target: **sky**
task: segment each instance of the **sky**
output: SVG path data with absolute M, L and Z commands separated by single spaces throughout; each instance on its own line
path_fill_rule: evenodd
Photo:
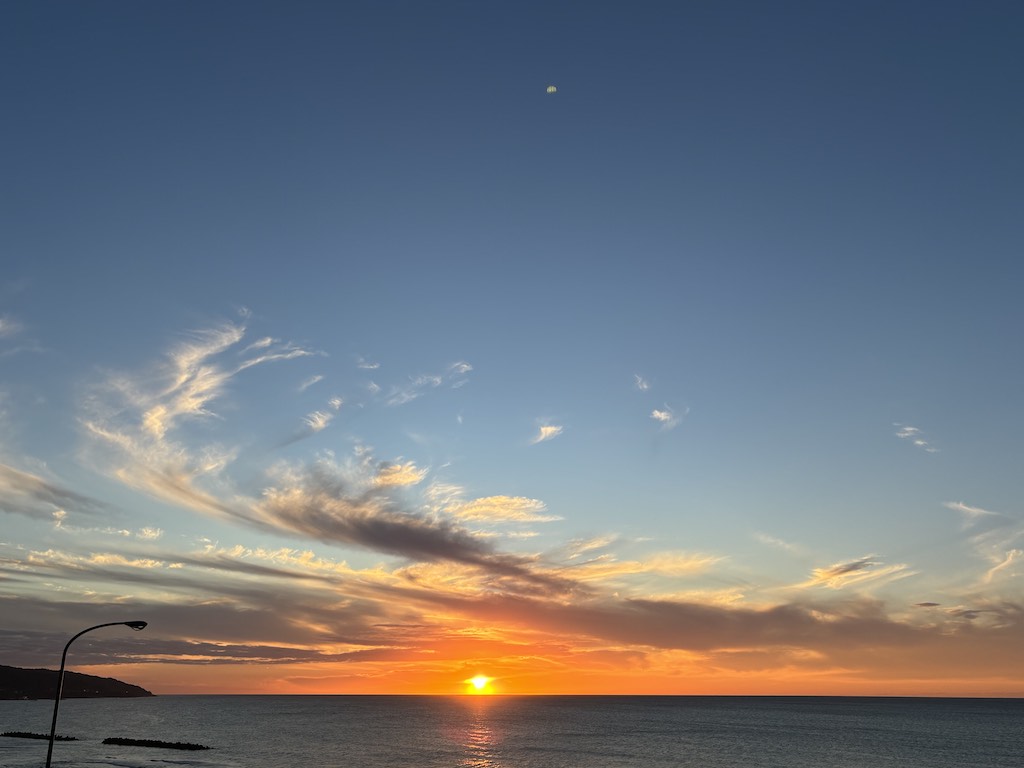
M 0 5 L 0 145 L 0 665 L 55 668 L 66 639 L 92 624 L 145 619 L 145 631 L 106 627 L 75 641 L 68 668 L 126 680 L 160 693 L 1024 695 L 1024 356 L 1024 143 L 1024 7 L 1018 2 L 395 2 L 11 2 Z

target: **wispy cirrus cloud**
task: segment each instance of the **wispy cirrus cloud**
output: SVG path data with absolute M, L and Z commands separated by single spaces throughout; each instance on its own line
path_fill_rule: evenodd
M 322 411 L 314 411 L 306 416 L 303 420 L 307 428 L 313 433 L 319 432 L 326 428 L 334 418 L 334 414 Z
M 176 345 L 154 369 L 138 374 L 111 374 L 91 392 L 85 403 L 85 416 L 80 420 L 88 441 L 84 456 L 88 462 L 129 486 L 168 501 L 205 512 L 234 518 L 245 517 L 234 500 L 224 502 L 215 486 L 224 480 L 223 471 L 235 460 L 239 449 L 211 442 L 194 448 L 175 436 L 185 422 L 220 420 L 212 405 L 227 393 L 229 385 L 238 374 L 260 365 L 314 355 L 313 351 L 266 336 L 241 348 L 232 357 L 229 352 L 240 347 L 247 329 L 241 324 L 227 323 L 191 333 L 187 340 Z
M 619 536 L 612 534 L 597 536 L 585 539 L 576 539 L 569 542 L 566 548 L 566 558 L 570 560 L 578 558 L 593 552 L 603 550 L 608 548 L 619 540 Z
M 241 351 L 242 354 L 247 354 L 254 351 L 268 348 L 277 342 L 273 337 L 266 336 L 268 337 L 263 337 L 252 342 L 245 346 Z
M 799 588 L 825 587 L 838 590 L 854 585 L 906 577 L 913 574 L 906 564 L 886 565 L 876 559 L 872 554 L 855 560 L 831 565 L 826 567 L 813 569 L 811 578 L 795 586 Z
M 984 518 L 1001 517 L 999 513 L 991 511 L 978 507 L 968 505 L 961 501 L 957 502 L 944 502 L 943 506 L 949 509 L 963 514 L 965 526 L 969 526 Z
M 204 564 L 212 562 L 218 568 L 234 569 L 236 563 L 254 561 L 271 564 L 276 567 L 285 569 L 286 575 L 300 575 L 312 573 L 334 576 L 374 575 L 379 576 L 382 571 L 360 572 L 350 567 L 346 562 L 320 556 L 308 549 L 301 550 L 287 547 L 280 547 L 275 549 L 237 545 L 230 547 L 221 547 L 211 543 L 205 545 L 197 557 L 197 562 Z
M 310 377 L 301 382 L 298 387 L 298 392 L 303 393 L 312 386 L 324 380 L 325 376 L 317 374 Z
M 420 375 L 410 379 L 407 385 L 393 388 L 387 399 L 387 405 L 392 406 L 403 405 L 417 399 L 427 390 L 439 387 L 443 381 L 442 376 L 432 375 Z
M 302 425 L 300 429 L 276 446 L 282 448 L 293 444 L 317 434 L 327 428 L 335 418 L 337 412 L 341 407 L 343 403 L 342 399 L 338 397 L 333 397 L 326 402 L 330 411 L 319 410 L 313 411 L 302 418 Z
M 648 380 L 643 377 L 639 374 L 634 374 L 634 388 L 641 392 L 645 392 L 649 390 L 651 385 Z
M 460 388 L 468 382 L 468 373 L 473 370 L 472 365 L 463 361 L 450 364 L 443 374 L 422 374 L 409 378 L 406 383 L 392 387 L 386 398 L 386 404 L 390 406 L 400 406 L 417 399 L 429 390 L 439 388 L 446 385 L 452 388 Z M 379 386 L 371 381 L 371 391 L 375 394 L 381 390 Z
M 134 529 L 112 526 L 84 526 L 80 524 L 69 522 L 69 516 L 65 510 L 61 509 L 53 511 L 54 530 L 77 537 L 87 536 L 97 534 L 104 536 L 113 536 L 141 541 L 157 541 L 163 537 L 164 531 L 160 528 L 152 526 L 146 526 Z
M 575 578 L 585 580 L 605 580 L 644 574 L 658 574 L 671 577 L 677 577 L 701 573 L 722 560 L 721 556 L 680 552 L 659 552 L 647 556 L 642 560 L 620 560 L 607 556 L 573 565 L 566 572 Z
M 551 522 L 562 518 L 547 514 L 547 507 L 542 501 L 523 497 L 499 496 L 492 496 L 475 499 L 467 502 L 452 503 L 444 508 L 447 513 L 463 521 L 499 523 Z
M 895 436 L 902 440 L 908 441 L 916 447 L 921 449 L 929 453 L 938 453 L 939 449 L 933 446 L 924 436 L 921 430 L 917 427 L 902 423 L 894 422 L 893 426 L 897 428 Z
M 241 361 L 227 366 L 219 357 L 243 339 L 246 329 L 240 324 L 226 323 L 217 327 L 193 332 L 192 338 L 174 348 L 155 374 L 158 385 L 145 391 L 126 378 L 112 379 L 110 384 L 131 405 L 144 408 L 141 418 L 142 430 L 159 441 L 183 418 L 212 417 L 208 405 L 222 395 L 229 381 L 238 373 L 257 365 L 311 355 L 313 352 L 289 343 L 282 344 L 266 337 L 240 351 Z
M 531 444 L 536 444 L 550 440 L 562 434 L 564 427 L 562 426 L 545 424 L 540 426 L 536 435 L 530 440 Z
M 1004 558 L 986 572 L 983 580 L 985 584 L 990 584 L 997 578 L 1013 578 L 1021 574 L 1020 564 L 1024 559 L 1024 551 L 1015 548 L 1006 552 Z
M 1011 582 L 1020 572 L 1021 545 L 1024 541 L 1024 523 L 1006 514 L 959 502 L 945 502 L 943 506 L 960 514 L 963 518 L 962 528 L 968 536 L 967 540 L 978 557 L 985 561 L 989 566 L 979 579 L 979 584 L 985 586 Z
M 762 532 L 754 532 L 754 538 L 764 544 L 793 553 L 800 551 L 800 547 L 795 544 Z

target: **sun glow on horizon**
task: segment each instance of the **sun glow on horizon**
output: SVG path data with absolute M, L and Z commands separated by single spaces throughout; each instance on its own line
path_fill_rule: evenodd
M 472 694 L 488 694 L 493 693 L 490 683 L 495 679 L 481 674 L 463 681 L 469 686 L 468 692 Z

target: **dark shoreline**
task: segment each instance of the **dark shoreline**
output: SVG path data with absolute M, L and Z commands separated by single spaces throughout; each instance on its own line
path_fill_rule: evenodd
M 0 700 L 53 700 L 56 693 L 59 671 L 46 669 L 28 669 L 0 665 Z M 112 678 L 102 677 L 67 671 L 65 673 L 62 699 L 83 698 L 100 698 L 115 697 L 119 698 L 150 697 L 156 695 L 151 692 L 138 686 Z

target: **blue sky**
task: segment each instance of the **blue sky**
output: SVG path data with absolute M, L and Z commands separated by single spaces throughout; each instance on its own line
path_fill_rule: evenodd
M 1020 639 L 1022 558 L 1021 253 L 1023 13 L 1018 3 L 234 3 L 14 3 L 0 10 L 4 98 L 0 302 L 0 594 L 23 623 L 0 630 L 0 657 L 24 666 L 49 663 L 41 645 L 130 609 L 152 623 L 145 635 L 98 644 L 89 663 L 160 690 L 435 692 L 473 672 L 492 675 L 509 691 L 1021 693 L 1019 658 L 1006 650 Z M 676 612 L 775 627 L 663 639 Z M 820 629 L 848 621 L 851 636 L 892 633 L 891 645 L 850 647 L 794 628 L 793 615 Z M 957 642 L 988 661 L 949 667 Z M 650 629 L 625 639 L 607 628 L 625 619 Z M 897 669 L 912 652 L 920 669 Z

